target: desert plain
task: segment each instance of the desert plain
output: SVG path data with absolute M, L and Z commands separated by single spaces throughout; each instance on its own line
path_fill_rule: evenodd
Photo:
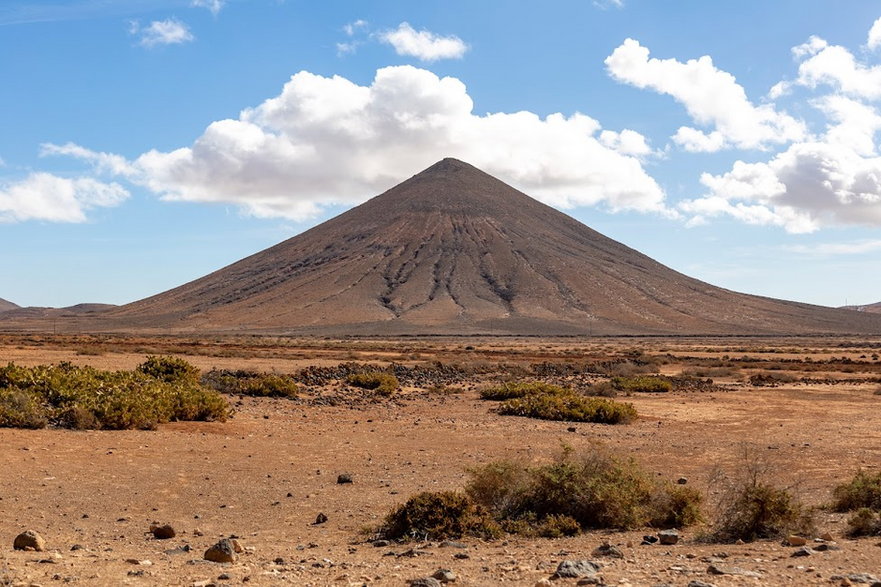
M 223 336 L 214 338 L 12 334 L 0 336 L 0 361 L 28 365 L 70 362 L 105 369 L 132 369 L 151 354 L 181 356 L 204 372 L 214 368 L 295 374 L 306 368 L 355 363 L 424 368 L 390 397 L 375 397 L 333 380 L 301 385 L 297 399 L 226 396 L 235 413 L 227 422 L 173 422 L 154 430 L 98 431 L 0 429 L 0 584 L 167 585 L 401 585 L 449 568 L 460 585 L 537 585 L 549 580 L 560 561 L 590 559 L 602 565 L 597 579 L 606 585 L 803 585 L 854 584 L 868 574 L 881 575 L 880 538 L 847 538 L 845 514 L 828 510 L 832 489 L 861 469 L 875 474 L 881 464 L 881 427 L 877 407 L 881 399 L 881 339 L 840 337 L 458 338 L 340 339 Z M 539 465 L 568 447 L 577 454 L 599 446 L 634 459 L 653 475 L 696 488 L 704 494 L 705 523 L 681 529 L 676 545 L 641 544 L 655 529 L 589 531 L 570 538 L 465 538 L 453 546 L 419 540 L 375 544 L 373 533 L 391 509 L 421 491 L 462 490 L 470 469 L 502 458 Z M 596 365 L 647 365 L 675 383 L 670 392 L 618 394 L 617 400 L 632 403 L 640 417 L 631 424 L 613 425 L 548 421 L 497 414 L 494 403 L 479 399 L 480 388 L 504 380 L 541 380 L 575 387 L 607 377 L 590 371 Z M 816 510 L 817 536 L 808 536 L 808 545 L 832 544 L 803 557 L 777 539 L 734 544 L 707 542 L 726 484 L 751 467 Z M 233 564 L 203 561 L 203 552 L 221 538 L 235 536 L 244 550 Z M 44 552 L 12 550 L 13 537 L 26 530 L 36 530 L 48 543 Z M 159 541 L 148 531 L 152 524 L 171 524 L 177 536 Z M 619 548 L 622 558 L 596 556 L 593 551 L 605 542 Z M 781 375 L 765 385 L 753 375 Z M 577 579 L 556 579 L 555 585 L 576 585 Z M 353 483 L 337 483 L 345 473 Z

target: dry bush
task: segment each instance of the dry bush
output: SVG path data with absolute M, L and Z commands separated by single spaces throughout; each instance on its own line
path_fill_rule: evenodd
M 369 371 L 367 372 L 349 374 L 346 378 L 346 382 L 352 386 L 373 391 L 379 395 L 388 396 L 394 393 L 399 388 L 399 380 L 392 374 L 379 371 Z
M 833 490 L 833 500 L 832 507 L 835 511 L 842 512 L 854 510 L 861 508 L 869 508 L 881 512 L 881 472 L 872 474 L 859 470 L 851 480 L 837 486 Z
M 777 486 L 769 480 L 770 465 L 749 447 L 745 447 L 740 470 L 731 478 L 718 480 L 727 484 L 718 507 L 718 515 L 712 532 L 707 538 L 713 541 L 727 543 L 775 538 L 789 534 L 810 535 L 814 530 L 814 511 L 799 500 L 791 488 Z
M 502 534 L 501 529 L 487 512 L 475 504 L 464 494 L 451 491 L 443 492 L 423 492 L 412 497 L 404 504 L 395 508 L 388 514 L 378 532 L 380 536 L 389 539 L 443 540 L 472 536 L 488 539 L 498 537 Z
M 637 411 L 631 404 L 598 397 L 585 397 L 571 392 L 566 394 L 534 394 L 508 400 L 499 405 L 498 414 L 520 416 L 547 420 L 581 422 L 608 424 L 627 424 L 637 419 Z
M 548 535 L 567 535 L 573 532 L 573 520 L 579 529 L 612 528 L 628 529 L 649 525 L 666 527 L 691 525 L 700 521 L 701 494 L 695 490 L 682 488 L 658 481 L 646 472 L 633 460 L 616 456 L 599 447 L 593 447 L 577 457 L 568 449 L 554 462 L 534 468 L 507 461 L 498 461 L 469 471 L 470 480 L 465 492 L 474 502 L 486 508 L 507 531 L 521 534 Z
M 765 386 L 770 387 L 775 387 L 781 384 L 791 383 L 796 381 L 796 377 L 787 373 L 762 372 L 754 374 L 749 377 L 749 381 L 752 386 L 759 387 Z
M 281 397 L 294 399 L 298 396 L 299 387 L 292 376 L 269 373 L 261 373 L 249 370 L 221 370 L 213 369 L 202 376 L 201 383 L 205 386 L 221 393 L 263 397 Z
M 619 377 L 612 378 L 611 383 L 615 389 L 628 393 L 636 392 L 639 393 L 662 393 L 671 391 L 673 387 L 671 381 L 658 377 L 643 376 L 627 377 Z
M 539 382 L 515 382 L 513 381 L 481 390 L 480 397 L 485 400 L 500 401 L 517 398 L 521 398 L 530 395 L 540 394 L 561 395 L 572 394 L 571 390 L 555 385 Z
M 847 520 L 847 535 L 853 538 L 865 536 L 876 536 L 881 535 L 881 517 L 877 511 L 867 507 L 861 507 L 854 512 Z

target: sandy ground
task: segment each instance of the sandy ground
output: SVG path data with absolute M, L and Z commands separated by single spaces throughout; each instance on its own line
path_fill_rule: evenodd
M 590 559 L 601 563 L 604 582 L 610 585 L 686 585 L 695 579 L 716 585 L 828 585 L 833 575 L 859 573 L 881 574 L 881 545 L 878 538 L 851 540 L 843 537 L 845 514 L 820 513 L 820 532 L 831 532 L 840 549 L 793 559 L 794 548 L 769 541 L 738 545 L 706 544 L 695 540 L 705 528 L 688 528 L 676 546 L 640 546 L 645 530 L 637 532 L 592 532 L 566 539 L 463 540 L 465 549 L 422 543 L 376 547 L 365 541 L 365 530 L 377 525 L 390 508 L 418 491 L 463 488 L 469 467 L 505 457 L 537 462 L 553 458 L 565 443 L 579 451 L 598 441 L 634 457 L 659 476 L 673 480 L 683 476 L 708 495 L 708 511 L 721 490 L 716 473 L 743 470 L 743 454 L 768 464 L 771 477 L 793 488 L 810 505 L 828 502 L 831 488 L 861 467 L 876 471 L 881 462 L 881 417 L 874 385 L 858 382 L 755 388 L 742 384 L 709 393 L 686 392 L 628 397 L 642 416 L 634 425 L 614 426 L 549 422 L 498 415 L 472 391 L 444 396 L 410 388 L 397 401 L 357 406 L 317 406 L 290 400 L 246 399 L 227 423 L 173 423 L 154 431 L 0 430 L 0 584 L 177 585 L 207 584 L 400 585 L 447 567 L 458 575 L 457 585 L 533 584 L 550 576 L 561 559 Z M 69 347 L 9 341 L 0 351 L 0 361 L 31 363 L 70 360 L 110 368 L 132 368 L 144 355 L 126 350 L 88 355 Z M 283 371 L 309 364 L 330 363 L 378 352 L 341 346 L 335 352 L 313 357 L 220 356 L 188 356 L 197 366 L 252 366 Z M 230 534 L 238 537 L 245 550 L 232 565 L 203 562 L 204 549 Z M 13 537 L 27 528 L 39 532 L 48 542 L 47 553 L 13 551 Z M 407 356 L 443 355 L 462 346 L 459 342 L 404 349 Z M 758 572 L 759 577 L 709 575 L 706 569 L 713 563 Z M 622 547 L 624 559 L 598 559 L 590 553 L 605 540 Z M 156 540 L 147 532 L 152 522 L 171 524 L 179 534 L 171 540 Z M 558 355 L 567 344 L 554 342 L 541 352 Z M 350 472 L 353 484 L 337 484 L 337 475 Z M 825 344 L 814 343 L 815 352 L 831 355 Z M 327 523 L 314 525 L 318 513 L 327 515 Z M 499 345 L 493 352 L 519 352 Z M 575 585 L 573 578 L 554 584 Z

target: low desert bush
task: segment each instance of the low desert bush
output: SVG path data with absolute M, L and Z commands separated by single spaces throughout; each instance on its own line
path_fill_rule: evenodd
M 388 514 L 379 530 L 381 536 L 388 539 L 440 540 L 460 538 L 464 536 L 472 536 L 489 539 L 500 536 L 502 532 L 498 525 L 487 512 L 475 504 L 464 494 L 451 491 L 442 492 L 425 492 L 415 495 L 402 505 L 395 508 Z
M 842 512 L 854 510 L 861 508 L 868 508 L 881 511 L 881 472 L 871 474 L 861 470 L 857 472 L 851 480 L 837 486 L 833 490 L 833 499 L 832 508 L 836 511 Z
M 588 396 L 599 397 L 605 397 L 612 398 L 617 397 L 618 391 L 610 381 L 600 381 L 589 385 L 583 389 L 583 393 Z
M 847 520 L 847 535 L 854 538 L 865 536 L 876 536 L 881 535 L 881 517 L 877 511 L 867 507 L 861 507 L 854 512 Z
M 757 373 L 750 376 L 749 381 L 752 386 L 759 387 L 765 386 L 768 387 L 775 387 L 781 384 L 791 383 L 796 381 L 796 377 L 788 373 L 772 372 L 765 372 L 763 373 Z
M 655 393 L 668 392 L 672 390 L 672 383 L 668 380 L 657 377 L 645 376 L 635 376 L 633 377 L 614 377 L 611 381 L 612 386 L 617 390 L 628 393 L 636 392 L 645 393 Z
M 188 383 L 193 384 L 198 382 L 199 378 L 199 369 L 185 360 L 177 357 L 167 356 L 148 356 L 145 361 L 138 366 L 137 370 L 144 374 L 169 383 Z
M 657 481 L 633 460 L 615 456 L 601 448 L 596 447 L 577 458 L 568 449 L 554 462 L 534 468 L 507 461 L 498 461 L 469 471 L 470 479 L 465 493 L 476 503 L 490 511 L 503 528 L 511 532 L 544 535 L 573 533 L 575 523 L 578 529 L 613 528 L 625 529 L 645 526 L 680 527 L 696 523 L 701 520 L 700 507 L 702 496 L 696 490 L 680 488 L 669 483 Z
M 261 373 L 249 370 L 221 370 L 213 369 L 203 375 L 201 381 L 202 385 L 221 393 L 262 397 L 281 397 L 295 399 L 298 394 L 299 388 L 292 376 L 269 373 Z
M 606 424 L 625 424 L 634 421 L 637 416 L 636 410 L 631 404 L 618 402 L 605 398 L 581 396 L 573 392 L 563 394 L 547 393 L 530 395 L 505 401 L 499 406 L 498 414 L 520 416 L 549 420 L 599 423 Z
M 571 390 L 556 385 L 539 382 L 505 382 L 503 384 L 484 389 L 480 391 L 480 397 L 487 400 L 500 401 L 517 398 L 521 398 L 530 395 L 544 394 L 555 395 L 561 395 L 572 394 Z
M 21 367 L 12 363 L 0 368 L 0 426 L 41 427 L 48 425 L 81 429 L 153 429 L 160 423 L 176 420 L 225 420 L 229 414 L 229 406 L 222 397 L 185 378 L 177 381 L 169 381 L 149 375 L 142 371 L 103 371 L 88 367 L 80 367 L 67 363 L 49 366 Z
M 389 373 L 378 371 L 368 371 L 360 373 L 352 373 L 346 377 L 346 381 L 349 385 L 360 388 L 374 391 L 379 395 L 388 396 L 393 394 L 399 388 L 399 381 L 395 376 Z

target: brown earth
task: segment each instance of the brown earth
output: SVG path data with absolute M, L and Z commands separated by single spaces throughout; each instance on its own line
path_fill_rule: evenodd
M 460 576 L 457 585 L 531 585 L 550 576 L 560 559 L 589 559 L 600 561 L 605 584 L 684 586 L 693 579 L 717 585 L 829 585 L 833 574 L 881 573 L 879 538 L 849 539 L 843 537 L 845 514 L 819 513 L 819 532 L 830 531 L 840 549 L 792 559 L 793 548 L 769 540 L 740 545 L 705 544 L 696 540 L 708 527 L 684 528 L 682 542 L 673 546 L 639 546 L 642 535 L 652 531 L 592 532 L 566 539 L 464 540 L 466 549 L 442 548 L 436 543 L 393 544 L 379 549 L 366 542 L 365 528 L 375 528 L 389 509 L 418 491 L 463 488 L 468 468 L 505 457 L 538 463 L 553 458 L 565 444 L 582 451 L 599 442 L 634 457 L 659 477 L 674 480 L 681 476 L 708 495 L 707 515 L 711 517 L 722 486 L 717 473 L 743 471 L 745 451 L 753 462 L 767 462 L 771 479 L 792 489 L 809 504 L 827 503 L 832 487 L 862 468 L 877 472 L 881 460 L 881 423 L 878 416 L 881 339 L 456 339 L 408 340 L 222 339 L 0 336 L 0 360 L 32 365 L 63 360 L 105 368 L 134 368 L 147 353 L 177 352 L 201 368 L 249 368 L 290 372 L 306 367 L 352 361 L 471 365 L 498 374 L 522 372 L 536 363 L 560 365 L 638 357 L 670 375 L 715 369 L 713 386 L 621 398 L 636 405 L 641 417 L 631 425 L 611 426 L 542 421 L 497 415 L 476 393 L 479 377 L 454 385 L 458 393 L 444 393 L 428 385 L 407 387 L 393 399 L 366 401 L 337 386 L 307 389 L 299 400 L 229 398 L 237 404 L 235 417 L 226 423 L 173 423 L 154 431 L 0 430 L 0 584 L 189 585 L 202 581 L 233 585 L 399 585 L 447 567 Z M 232 565 L 202 562 L 203 550 L 234 533 L 246 549 Z M 12 551 L 13 536 L 26 529 L 36 530 L 48 541 L 48 553 Z M 755 373 L 787 373 L 795 380 L 777 387 L 752 387 L 746 380 Z M 722 558 L 720 565 L 758 572 L 760 578 L 709 575 L 707 557 Z M 621 547 L 625 559 L 598 559 L 590 553 L 605 540 Z M 158 541 L 146 532 L 152 522 L 172 524 L 179 536 Z M 352 473 L 353 484 L 337 485 L 338 473 Z M 325 524 L 312 524 L 320 512 L 329 517 Z
M 13 313 L 0 316 L 0 328 L 66 332 L 248 332 L 333 335 L 476 334 L 561 335 L 576 334 L 740 334 L 881 333 L 881 316 L 747 295 L 722 289 L 685 276 L 545 205 L 460 160 L 445 159 L 381 195 L 302 234 L 202 278 L 150 298 L 99 313 L 40 316 Z
M 0 312 L 4 312 L 10 310 L 18 308 L 19 306 L 15 304 L 4 299 L 0 298 Z

